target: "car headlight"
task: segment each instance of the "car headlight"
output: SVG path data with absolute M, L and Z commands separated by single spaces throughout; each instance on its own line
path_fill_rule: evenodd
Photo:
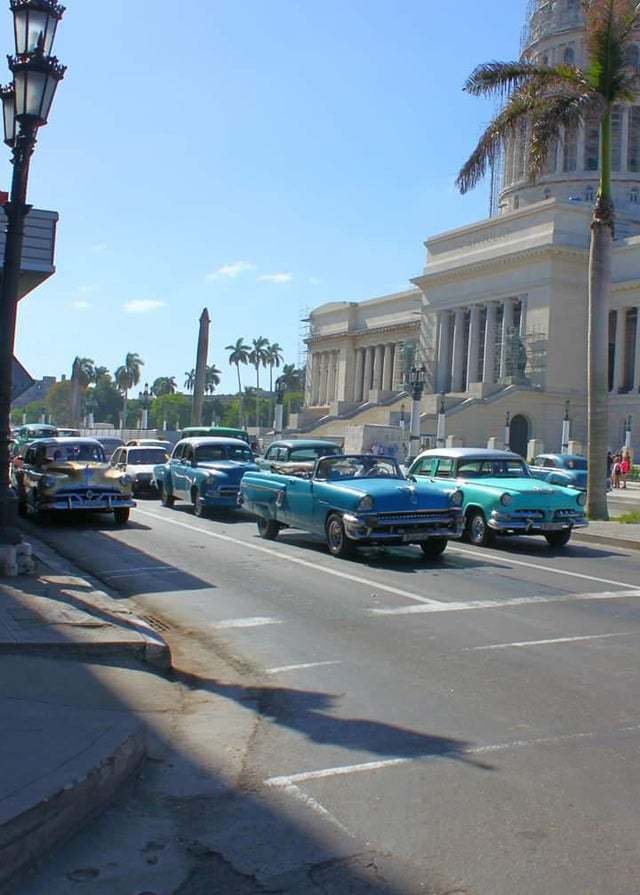
M 512 503 L 512 498 L 510 494 L 506 493 L 503 493 L 500 498 L 500 502 L 502 506 L 510 506 Z
M 586 503 L 587 497 L 586 493 L 585 492 L 581 492 L 577 497 L 577 502 L 580 507 L 584 507 Z
M 450 496 L 450 501 L 453 506 L 457 507 L 461 507 L 463 503 L 464 496 L 462 491 L 458 489 L 458 490 L 454 491 Z
M 363 512 L 367 512 L 373 510 L 374 504 L 373 498 L 370 496 L 364 496 L 360 501 L 358 505 L 358 511 Z
M 122 486 L 130 486 L 132 483 L 132 477 L 127 474 L 122 474 L 124 475 L 120 476 L 119 481 Z

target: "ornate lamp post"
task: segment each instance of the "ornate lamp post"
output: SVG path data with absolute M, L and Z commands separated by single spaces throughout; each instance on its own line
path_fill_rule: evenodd
M 413 460 L 419 451 L 420 438 L 421 434 L 421 404 L 425 381 L 426 371 L 424 365 L 418 368 L 414 366 L 410 371 L 408 379 L 411 390 L 412 400 L 410 426 L 410 440 L 408 461 Z
M 9 457 L 12 365 L 25 219 L 31 207 L 27 203 L 27 187 L 31 157 L 35 148 L 39 128 L 46 125 L 57 87 L 66 70 L 51 53 L 58 24 L 65 9 L 54 0 L 9 0 L 14 19 L 15 55 L 9 57 L 9 67 L 13 75 L 13 84 L 0 90 L 3 109 L 4 141 L 12 150 L 13 173 L 10 200 L 4 208 L 7 220 L 4 265 L 0 290 L 0 543 L 19 543 L 20 535 L 15 526 L 17 517 L 17 501 L 10 484 Z
M 283 376 L 277 378 L 275 385 L 276 397 L 275 416 L 274 431 L 276 435 L 281 435 L 283 428 L 284 406 L 283 408 L 284 397 L 286 393 L 286 383 Z
M 437 417 L 436 446 L 439 448 L 444 448 L 446 443 L 446 406 L 445 395 L 442 393 Z
M 565 414 L 562 429 L 562 435 L 561 454 L 567 454 L 569 450 L 569 444 L 571 433 L 570 400 L 567 400 L 565 406 Z
M 503 440 L 504 450 L 510 450 L 511 434 L 511 415 L 508 410 L 505 415 L 505 424 L 503 436 Z
M 142 423 L 141 428 L 146 431 L 149 428 L 148 423 L 148 415 L 152 400 L 152 396 L 149 390 L 148 383 L 145 382 L 144 391 L 139 393 L 139 401 L 142 408 Z

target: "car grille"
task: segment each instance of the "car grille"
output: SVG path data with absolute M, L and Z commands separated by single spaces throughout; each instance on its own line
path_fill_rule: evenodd
M 218 489 L 217 493 L 220 497 L 234 499 L 236 498 L 239 492 L 239 487 L 222 487 Z
M 538 509 L 524 509 L 518 508 L 511 513 L 512 517 L 524 517 L 527 519 L 534 519 L 539 521 L 543 521 L 545 517 L 545 513 L 544 510 Z
M 567 509 L 561 509 L 554 512 L 554 521 L 562 521 L 563 519 L 572 518 L 578 514 L 581 514 L 581 510 Z
M 394 521 L 400 523 L 416 521 L 429 521 L 431 518 L 446 515 L 450 512 L 448 508 L 441 508 L 443 509 L 408 512 L 396 512 L 380 513 L 376 514 L 377 519 L 382 522 Z

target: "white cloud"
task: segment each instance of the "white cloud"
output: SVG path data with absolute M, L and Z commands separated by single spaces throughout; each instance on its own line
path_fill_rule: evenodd
M 136 300 L 132 300 L 124 304 L 124 309 L 126 313 L 133 314 L 139 314 L 150 313 L 163 307 L 167 304 L 162 301 L 147 299 L 140 299 Z
M 290 283 L 293 279 L 293 275 L 290 273 L 283 273 L 268 274 L 262 275 L 258 277 L 258 281 L 262 282 L 278 284 Z
M 206 278 L 209 280 L 215 280 L 223 278 L 234 279 L 247 272 L 255 269 L 255 265 L 244 261 L 239 261 L 228 264 L 222 266 L 212 273 L 207 274 Z
M 89 302 L 82 300 L 77 300 L 72 303 L 72 307 L 76 310 L 87 310 L 92 306 Z

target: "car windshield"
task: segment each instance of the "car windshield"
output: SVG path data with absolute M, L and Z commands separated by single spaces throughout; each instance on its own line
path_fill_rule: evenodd
M 581 471 L 587 471 L 587 459 L 567 459 L 564 463 L 565 468 L 572 470 Z
M 354 479 L 372 479 L 376 478 L 397 479 L 404 478 L 396 462 L 389 458 L 383 458 L 370 455 L 347 456 L 332 457 L 319 461 L 315 478 L 330 481 L 338 481 Z
M 485 459 L 477 459 L 461 460 L 458 465 L 457 472 L 458 477 L 469 478 L 477 478 L 492 477 L 507 478 L 530 477 L 523 461 L 517 459 L 491 458 Z
M 254 458 L 249 447 L 240 444 L 238 445 L 204 445 L 196 449 L 195 458 L 197 463 L 225 460 L 232 460 L 244 462 L 249 462 Z
M 341 450 L 338 445 L 320 445 L 318 446 L 310 446 L 298 448 L 291 448 L 289 455 L 289 461 L 294 462 L 302 462 L 309 461 L 314 462 L 319 458 L 333 456 L 340 454 Z
M 82 443 L 72 443 L 68 444 L 48 445 L 46 454 L 47 460 L 51 462 L 106 462 L 104 450 L 100 444 Z
M 168 457 L 167 452 L 162 449 L 143 449 L 129 450 L 127 458 L 127 465 L 152 465 L 165 463 Z

